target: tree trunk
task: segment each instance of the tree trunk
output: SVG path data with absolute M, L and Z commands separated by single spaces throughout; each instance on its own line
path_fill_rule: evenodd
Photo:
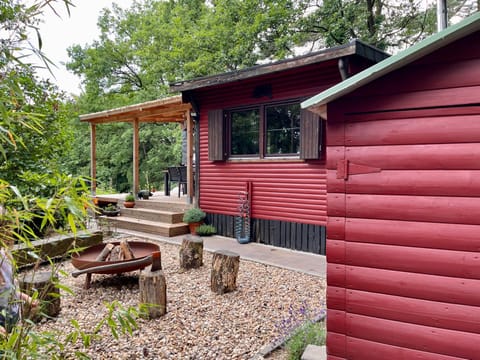
M 140 305 L 148 307 L 146 312 L 149 319 L 157 318 L 164 315 L 166 312 L 166 304 L 167 300 L 166 295 L 166 280 L 162 270 L 152 271 L 150 267 L 146 270 L 141 272 L 139 279 L 139 289 Z
M 211 275 L 211 290 L 216 293 L 219 294 L 230 292 L 236 289 L 236 280 L 239 268 L 240 256 L 236 253 L 225 250 L 218 250 L 213 255 Z
M 31 296 L 38 290 L 38 300 L 40 304 L 39 311 L 35 314 L 30 314 L 29 306 L 25 306 L 24 311 L 24 316 L 30 318 L 34 321 L 39 321 L 42 317 L 42 313 L 51 317 L 55 317 L 60 313 L 61 307 L 60 290 L 54 285 L 58 278 L 52 277 L 51 271 L 47 271 L 43 272 L 36 272 L 27 274 L 24 276 L 19 278 L 19 285 L 21 291 Z
M 186 269 L 197 268 L 203 265 L 203 240 L 200 236 L 186 235 L 183 239 L 179 252 L 180 266 L 181 268 Z

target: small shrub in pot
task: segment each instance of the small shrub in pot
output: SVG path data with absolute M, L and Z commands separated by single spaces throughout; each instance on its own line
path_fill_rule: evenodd
M 200 208 L 193 208 L 186 210 L 183 217 L 183 222 L 188 223 L 196 223 L 201 222 L 205 219 L 206 215 L 205 211 L 204 213 Z

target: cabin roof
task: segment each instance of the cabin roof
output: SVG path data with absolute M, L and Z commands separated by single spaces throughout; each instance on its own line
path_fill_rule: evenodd
M 382 61 L 366 69 L 328 89 L 308 99 L 301 103 L 302 108 L 308 108 L 310 111 L 324 114 L 324 106 L 328 103 L 349 93 L 383 76 L 431 53 L 443 47 L 476 31 L 480 30 L 480 11 L 456 24 L 449 27 L 429 37 L 405 50 Z M 478 46 L 473 43 L 472 46 Z
M 348 44 L 326 49 L 305 55 L 283 60 L 277 62 L 259 65 L 244 69 L 235 71 L 178 82 L 171 85 L 170 88 L 172 92 L 179 92 L 198 89 L 218 85 L 234 82 L 251 78 L 283 71 L 343 57 L 353 55 L 357 55 L 376 63 L 384 59 L 390 55 L 359 40 L 353 40 Z
M 131 105 L 89 114 L 80 115 L 80 121 L 97 124 L 101 123 L 122 122 L 132 122 L 136 119 L 142 122 L 183 122 L 186 118 L 186 112 L 191 110 L 191 105 L 188 103 L 183 103 L 180 95 L 159 99 L 138 104 Z

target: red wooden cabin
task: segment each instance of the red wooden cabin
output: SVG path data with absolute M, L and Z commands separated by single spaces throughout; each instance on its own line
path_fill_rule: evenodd
M 432 359 L 480 359 L 480 12 L 471 17 L 380 63 L 302 103 L 302 107 L 323 115 L 327 120 L 327 184 L 328 196 L 327 283 L 327 347 L 328 359 Z
M 195 112 L 197 145 L 196 180 L 196 197 L 200 206 L 208 215 L 208 221 L 213 224 L 221 235 L 235 237 L 235 217 L 239 215 L 239 196 L 244 192 L 248 192 L 251 219 L 251 240 L 267 244 L 318 253 L 325 253 L 326 198 L 326 184 L 324 130 L 324 122 L 316 115 L 300 109 L 300 102 L 342 80 L 342 75 L 349 76 L 387 57 L 385 53 L 355 40 L 350 44 L 275 63 L 179 83 L 172 86 L 172 91 L 181 92 L 184 102 L 191 103 Z

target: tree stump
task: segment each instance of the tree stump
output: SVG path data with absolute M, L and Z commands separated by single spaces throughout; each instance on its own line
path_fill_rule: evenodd
M 29 314 L 29 307 L 25 307 L 24 315 L 30 318 L 34 321 L 39 321 L 44 316 L 55 317 L 60 313 L 61 307 L 61 301 L 59 288 L 55 286 L 55 282 L 57 282 L 58 278 L 52 275 L 50 271 L 43 272 L 36 272 L 27 274 L 24 276 L 19 278 L 19 285 L 21 291 L 31 296 L 38 291 L 38 299 L 40 306 L 39 311 L 35 314 Z
M 157 318 L 163 316 L 166 312 L 166 304 L 167 300 L 166 295 L 166 280 L 162 270 L 152 271 L 150 266 L 147 270 L 141 272 L 139 279 L 139 301 L 141 306 L 147 306 L 147 315 L 149 319 Z
M 240 256 L 236 253 L 225 250 L 218 250 L 213 254 L 211 274 L 211 290 L 218 294 L 222 294 L 236 290 L 236 280 L 239 268 Z
M 203 264 L 203 239 L 198 236 L 188 235 L 184 237 L 179 251 L 180 267 L 184 269 L 188 269 L 201 267 Z

